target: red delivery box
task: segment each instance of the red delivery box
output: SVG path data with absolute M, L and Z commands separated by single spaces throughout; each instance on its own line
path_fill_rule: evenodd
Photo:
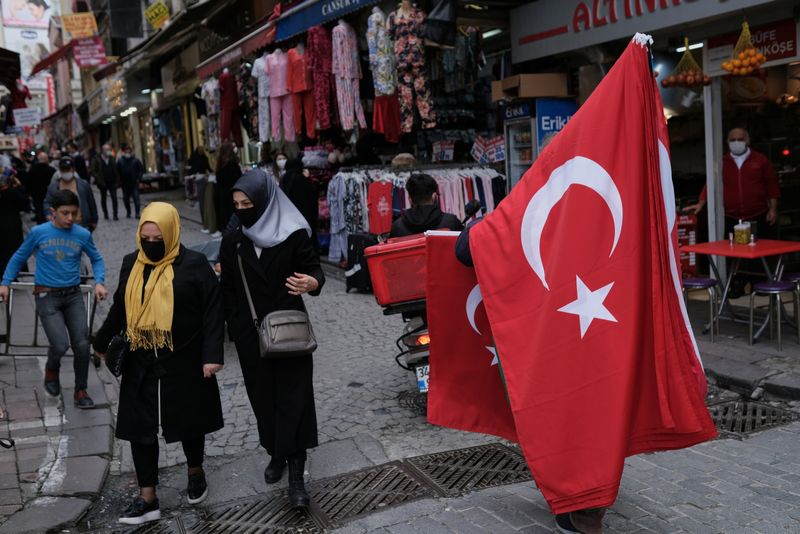
M 424 299 L 426 295 L 426 239 L 423 234 L 415 237 L 397 239 L 366 248 L 364 252 L 367 260 L 375 296 L 379 305 L 384 306 L 417 300 Z

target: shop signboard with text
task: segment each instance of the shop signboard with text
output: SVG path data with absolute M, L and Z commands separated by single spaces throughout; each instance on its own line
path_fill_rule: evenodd
M 577 111 L 577 105 L 574 99 L 536 99 L 537 151 L 541 152 L 543 145 L 564 128 L 568 122 Z
M 161 0 L 158 0 L 153 3 L 145 10 L 144 14 L 145 18 L 152 27 L 157 30 L 161 28 L 170 18 L 170 14 L 168 6 Z
M 79 68 L 100 66 L 108 64 L 103 41 L 98 35 L 94 37 L 79 39 L 72 41 L 72 50 L 74 59 Z
M 638 32 L 649 32 L 695 22 L 704 19 L 763 5 L 778 4 L 780 0 L 541 0 L 513 10 L 510 16 L 513 63 L 517 63 L 619 39 L 629 38 Z
M 51 0 L 41 1 L 15 0 L 0 0 L 0 4 L 2 7 L 2 22 L 5 27 L 19 27 L 48 29 L 51 18 L 60 14 L 60 2 Z
M 72 39 L 86 38 L 94 36 L 97 32 L 97 26 L 95 17 L 93 13 L 75 13 L 61 16 L 64 28 L 70 35 Z
M 750 28 L 752 41 L 756 50 L 766 56 L 766 66 L 770 66 L 772 62 L 786 63 L 800 59 L 798 52 L 798 23 L 792 18 Z M 727 75 L 728 73 L 721 68 L 721 64 L 730 59 L 739 36 L 739 31 L 729 34 L 708 39 L 707 46 L 705 72 L 711 75 Z
M 22 108 L 13 110 L 15 125 L 20 128 L 32 128 L 41 125 L 41 113 L 39 108 L 29 107 L 27 108 Z
M 282 41 L 305 31 L 310 27 L 338 19 L 349 13 L 373 4 L 376 0 L 323 0 L 315 1 L 311 0 L 297 5 L 297 11 L 290 13 L 284 18 L 278 21 L 276 41 Z

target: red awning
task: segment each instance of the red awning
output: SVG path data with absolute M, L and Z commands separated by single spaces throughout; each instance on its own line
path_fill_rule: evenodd
M 72 40 L 38 62 L 32 69 L 30 76 L 34 75 L 49 68 L 61 59 L 65 58 L 72 48 Z
M 241 57 L 245 57 L 257 50 L 266 46 L 275 41 L 276 29 L 276 20 L 280 14 L 280 4 L 276 4 L 274 12 L 269 18 L 264 25 L 233 44 L 227 47 L 210 58 L 201 63 L 197 68 L 197 75 L 198 79 L 202 80 L 210 77 L 217 71 L 238 61 Z

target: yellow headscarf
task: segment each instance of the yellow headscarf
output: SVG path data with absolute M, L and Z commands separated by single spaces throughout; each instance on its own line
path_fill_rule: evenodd
M 172 326 L 174 307 L 173 281 L 174 275 L 172 263 L 179 254 L 180 244 L 180 219 L 177 211 L 172 205 L 161 202 L 152 202 L 144 209 L 141 215 L 136 237 L 139 252 L 126 286 L 125 301 L 127 320 L 127 333 L 131 349 L 150 349 L 167 347 L 173 350 Z M 152 262 L 144 253 L 141 246 L 141 227 L 148 222 L 155 223 L 161 231 L 165 246 L 165 255 L 159 262 Z M 144 285 L 144 270 L 146 265 L 154 266 L 146 285 Z M 144 286 L 144 300 L 141 299 Z

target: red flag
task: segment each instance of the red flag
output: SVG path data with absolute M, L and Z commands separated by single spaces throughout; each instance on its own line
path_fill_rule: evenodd
M 474 270 L 461 264 L 455 257 L 455 243 L 457 234 L 430 233 L 426 239 L 427 259 L 427 289 L 426 293 L 429 331 L 431 337 L 430 356 L 430 377 L 428 397 L 428 419 L 430 423 L 456 429 L 496 435 L 513 441 L 517 440 L 511 410 L 501 378 L 492 336 Z
M 716 436 L 697 381 L 697 355 L 676 288 L 675 242 L 665 203 L 675 203 L 662 185 L 658 143 L 663 116 L 645 46 L 646 36 L 637 35 L 600 85 L 495 212 L 471 230 L 470 243 L 478 278 L 505 376 L 519 440 L 534 477 L 554 513 L 611 505 L 616 497 L 626 456 L 643 452 L 687 447 Z

